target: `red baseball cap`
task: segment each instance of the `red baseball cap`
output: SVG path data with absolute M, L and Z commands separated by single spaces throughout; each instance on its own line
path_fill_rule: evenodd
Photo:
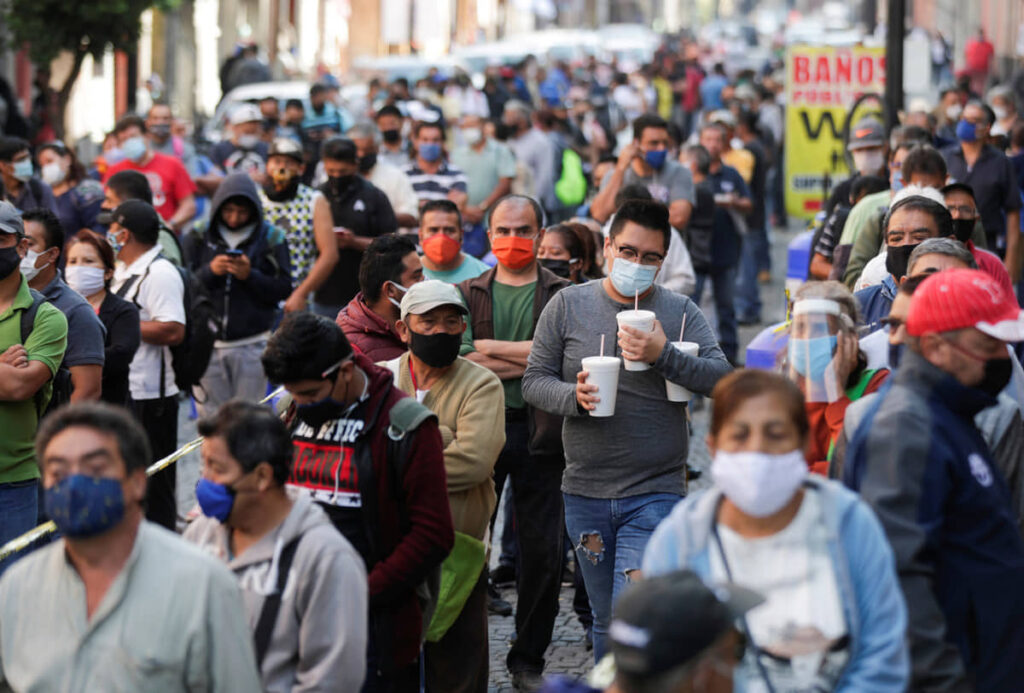
M 968 269 L 954 269 L 935 273 L 921 284 L 913 295 L 906 324 L 908 333 L 916 338 L 925 334 L 952 331 L 973 327 L 990 336 L 1005 342 L 1024 342 L 1024 314 L 1013 295 L 1006 292 L 995 279 L 983 271 Z

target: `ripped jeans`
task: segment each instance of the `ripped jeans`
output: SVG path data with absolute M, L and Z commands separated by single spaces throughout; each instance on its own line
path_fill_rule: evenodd
M 645 547 L 655 528 L 681 499 L 678 495 L 666 493 L 653 493 L 617 499 L 599 499 L 563 493 L 567 531 L 576 551 L 577 565 L 581 570 L 594 615 L 593 636 L 595 663 L 607 653 L 606 637 L 615 600 L 629 581 L 631 572 L 640 568 Z

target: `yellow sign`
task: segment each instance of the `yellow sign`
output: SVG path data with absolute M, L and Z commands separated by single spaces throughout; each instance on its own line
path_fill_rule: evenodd
M 787 214 L 801 218 L 812 218 L 822 207 L 831 186 L 847 177 L 849 173 L 843 152 L 843 130 L 850 108 L 863 93 L 884 93 L 885 67 L 885 48 L 790 45 L 786 57 L 785 186 L 785 201 Z M 856 119 L 870 113 L 857 111 Z

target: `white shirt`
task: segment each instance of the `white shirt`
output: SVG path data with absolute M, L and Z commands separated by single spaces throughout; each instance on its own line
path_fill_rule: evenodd
M 849 658 L 850 648 L 840 592 L 828 546 L 820 499 L 815 491 L 806 489 L 801 506 L 789 525 L 775 535 L 754 539 L 743 537 L 723 525 L 717 527 L 725 551 L 733 582 L 763 595 L 767 601 L 748 612 L 746 618 L 754 643 L 762 650 L 789 661 L 763 655 L 760 659 L 776 691 L 807 693 L 834 689 Z M 753 655 L 753 648 L 748 647 L 746 655 L 736 671 L 748 693 L 756 693 L 767 690 Z M 715 582 L 726 582 L 727 576 L 717 544 L 713 540 L 709 555 L 712 576 Z
M 865 266 L 855 285 L 854 291 L 858 291 L 880 283 L 890 274 L 886 268 L 886 247 L 883 246 L 882 252 L 878 255 L 870 260 Z
M 378 160 L 370 175 L 369 180 L 373 185 L 383 191 L 390 202 L 395 215 L 406 214 L 416 218 L 419 213 L 419 201 L 408 175 L 398 168 L 384 161 Z
M 139 306 L 140 321 L 175 322 L 184 325 L 186 321 L 184 302 L 184 286 L 178 270 L 168 261 L 157 257 L 162 249 L 156 246 L 126 266 L 121 261 L 116 266 L 111 288 L 116 294 L 130 277 L 139 275 L 124 297 Z M 164 396 L 169 397 L 179 392 L 175 383 L 169 347 L 155 345 L 142 341 L 130 365 L 129 386 L 131 397 L 135 400 L 160 399 L 160 364 L 162 358 L 165 365 Z

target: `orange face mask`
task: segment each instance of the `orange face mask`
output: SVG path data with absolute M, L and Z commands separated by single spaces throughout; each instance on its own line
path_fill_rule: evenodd
M 499 262 L 503 265 L 512 270 L 522 269 L 534 261 L 534 239 L 522 238 L 514 236 L 495 238 L 492 243 L 492 251 Z
M 432 262 L 439 265 L 447 265 L 453 261 L 458 257 L 461 247 L 458 241 L 455 240 L 443 233 L 437 233 L 425 241 L 422 246 L 425 256 Z

